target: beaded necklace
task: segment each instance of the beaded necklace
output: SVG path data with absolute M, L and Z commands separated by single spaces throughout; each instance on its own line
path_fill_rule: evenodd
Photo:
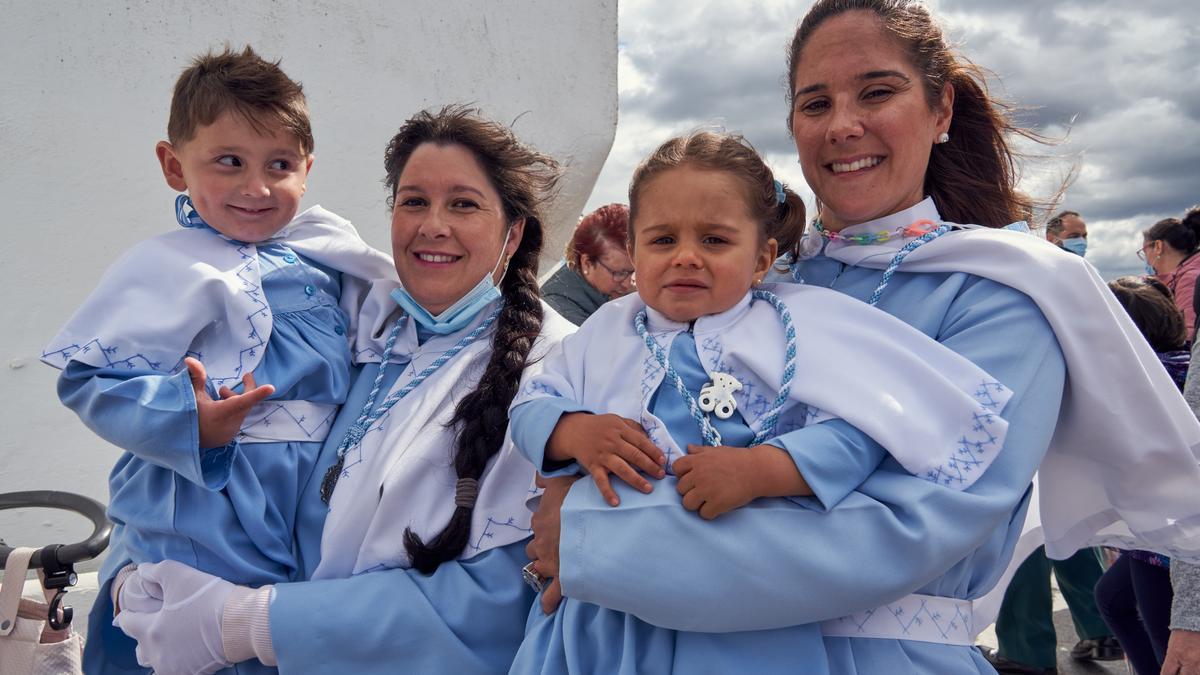
M 344 466 L 346 455 L 351 448 L 360 443 L 372 424 L 389 411 L 393 406 L 421 384 L 457 354 L 475 341 L 494 323 L 503 305 L 496 308 L 484 321 L 456 344 L 437 358 L 404 386 L 381 403 L 378 409 L 372 412 L 375 400 L 380 390 L 385 371 L 403 320 L 408 315 L 403 315 L 397 319 L 384 348 L 384 356 L 370 392 L 356 422 L 347 430 L 338 449 L 338 460 L 325 474 L 320 490 L 320 495 L 323 502 L 328 504 Z
M 796 334 L 790 313 L 786 306 L 775 294 L 760 289 L 753 291 L 753 298 L 765 300 L 775 308 L 783 325 L 785 336 L 785 367 L 781 380 L 780 390 L 765 418 L 761 429 L 755 436 L 750 445 L 759 445 L 772 436 L 782 409 L 790 394 L 790 387 L 795 375 L 796 343 Z M 690 414 L 697 423 L 707 445 L 721 446 L 720 434 L 688 390 L 682 378 L 669 362 L 667 353 L 649 333 L 646 327 L 647 314 L 644 309 L 634 317 L 636 330 L 688 407 Z
M 831 241 L 841 241 L 856 245 L 867 245 L 887 242 L 894 238 L 902 238 L 919 237 L 937 229 L 938 225 L 929 219 L 921 219 L 909 225 L 888 231 L 886 230 L 873 233 L 845 234 L 839 231 L 830 231 L 825 229 L 821 220 L 817 218 L 812 224 L 818 234 Z
M 875 233 L 856 235 L 843 235 L 839 232 L 826 231 L 818 218 L 813 223 L 814 229 L 829 241 L 842 241 L 849 244 L 860 245 L 878 244 L 889 241 L 894 237 L 917 237 L 900 248 L 886 267 L 879 283 L 868 300 L 868 305 L 875 306 L 901 263 L 908 255 L 921 246 L 951 231 L 951 225 L 946 223 L 939 225 L 928 219 L 921 219 L 907 226 L 890 231 L 882 231 Z M 799 281 L 798 271 L 793 260 L 793 277 Z

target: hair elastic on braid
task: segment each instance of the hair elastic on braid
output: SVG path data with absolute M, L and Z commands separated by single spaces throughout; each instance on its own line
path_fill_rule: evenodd
M 477 499 L 479 490 L 478 481 L 473 478 L 461 478 L 456 481 L 455 498 L 455 505 L 460 507 L 472 509 Z

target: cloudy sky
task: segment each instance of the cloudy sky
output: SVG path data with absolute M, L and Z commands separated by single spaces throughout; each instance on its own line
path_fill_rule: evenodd
M 1200 199 L 1200 4 L 1190 0 L 1058 0 L 934 0 L 929 3 L 965 56 L 996 73 L 991 88 L 1022 108 L 1022 122 L 1063 141 L 1024 169 L 1023 188 L 1045 197 L 1075 165 L 1078 173 L 1061 205 L 1082 213 L 1089 226 L 1089 258 L 1107 279 L 1142 269 L 1135 255 L 1141 231 L 1162 217 L 1177 216 Z M 785 49 L 795 25 L 810 2 L 755 1 L 621 0 L 619 11 L 619 57 L 620 119 L 614 146 L 587 207 L 625 200 L 628 178 L 636 164 L 663 139 L 696 126 L 716 124 L 744 134 L 769 160 L 776 172 L 809 198 L 785 124 Z

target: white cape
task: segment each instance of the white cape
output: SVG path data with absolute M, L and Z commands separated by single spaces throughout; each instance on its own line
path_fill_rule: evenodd
M 331 498 L 321 545 L 321 559 L 313 579 L 343 578 L 377 569 L 412 566 L 403 544 L 403 532 L 409 528 L 427 542 L 444 529 L 454 511 L 456 475 L 453 464 L 457 430 L 446 426 L 461 398 L 475 389 L 490 357 L 494 325 L 391 408 L 347 454 L 344 469 Z M 479 493 L 473 512 L 469 542 L 459 557 L 464 560 L 489 549 L 504 546 L 529 536 L 531 514 L 525 503 L 536 490 L 533 483 L 536 471 L 507 438 L 499 451 L 489 462 L 479 481 Z M 454 334 L 433 337 L 418 345 L 414 322 L 406 318 L 393 348 L 394 359 L 412 361 L 390 389 L 395 392 L 477 326 L 491 313 L 495 305 L 484 308 L 469 325 Z M 539 371 L 543 355 L 576 328 L 543 303 L 544 318 L 541 334 L 528 357 L 524 378 Z M 380 391 L 376 404 L 382 402 L 390 392 Z
M 1039 306 L 1055 333 L 1066 362 L 1067 378 L 1057 428 L 1034 483 L 1035 490 L 1023 533 L 1008 572 L 991 594 L 976 601 L 976 629 L 986 627 L 997 611 L 1003 591 L 1016 566 L 1044 540 L 1048 557 L 1063 560 L 1082 547 L 1101 545 L 1149 550 L 1200 564 L 1200 424 L 1138 329 L 1089 263 L 1046 242 L 1021 233 L 971 226 L 956 230 L 914 250 L 899 267 L 903 272 L 963 272 L 989 279 L 1025 293 Z M 850 265 L 884 269 L 903 242 L 896 241 L 859 247 L 831 241 L 824 252 L 830 257 Z M 942 222 L 931 199 L 897 215 L 908 221 L 924 218 Z
M 966 489 L 987 469 L 1003 444 L 1008 426 L 1001 413 L 1012 392 L 974 364 L 892 316 L 833 290 L 790 284 L 764 284 L 788 306 L 795 326 L 798 350 L 794 380 L 774 435 L 833 417 L 844 419 L 872 437 L 913 474 L 952 489 Z M 513 405 L 538 398 L 559 397 L 586 406 L 589 410 L 637 419 L 671 463 L 687 450 L 678 447 L 661 420 L 650 412 L 651 400 L 666 375 L 635 329 L 634 318 L 646 305 L 635 293 L 602 306 L 575 334 L 564 341 L 562 352 L 548 357 L 544 372 L 527 383 Z M 779 390 L 784 366 L 785 336 L 778 314 L 770 303 L 746 295 L 736 306 L 720 314 L 701 317 L 692 326 L 700 359 L 709 373 L 729 373 L 744 385 L 734 396 L 745 422 L 758 433 Z M 648 331 L 668 353 L 675 337 L 689 327 L 648 308 Z
M 140 368 L 167 373 L 178 372 L 186 355 L 201 359 L 214 386 L 233 385 L 257 367 L 272 330 L 272 314 L 262 290 L 256 245 L 234 242 L 207 229 L 177 229 L 141 242 L 122 255 L 106 272 L 88 298 L 43 351 L 42 361 L 60 370 L 73 360 L 96 367 Z M 297 252 L 342 273 L 341 307 L 350 318 L 350 342 L 357 361 L 379 360 L 381 323 L 394 308 L 383 293 L 370 293 L 372 286 L 383 283 L 394 289 L 396 276 L 391 257 L 368 246 L 348 221 L 316 205 L 302 213 L 269 240 L 285 243 Z

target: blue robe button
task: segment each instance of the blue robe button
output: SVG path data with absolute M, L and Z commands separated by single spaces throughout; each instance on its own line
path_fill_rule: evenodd
M 342 326 L 338 325 L 335 325 L 334 330 L 335 333 L 340 336 L 340 335 L 344 335 L 345 331 Z
M 294 264 L 297 262 L 297 258 L 293 253 L 288 253 L 283 256 L 284 261 L 290 264 Z
M 307 285 L 304 287 L 304 291 L 307 296 L 313 296 L 316 292 L 315 287 L 311 285 Z

